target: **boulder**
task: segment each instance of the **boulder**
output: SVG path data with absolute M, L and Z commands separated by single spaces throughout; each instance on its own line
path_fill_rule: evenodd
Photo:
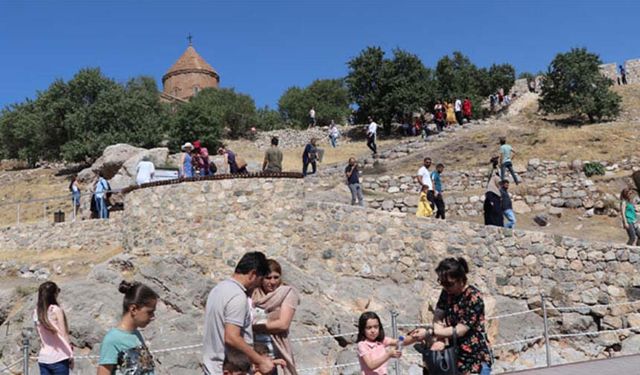
M 531 212 L 531 208 L 523 201 L 516 201 L 514 202 L 513 203 L 513 209 L 515 213 L 519 214 L 523 214 Z
M 533 218 L 534 222 L 540 226 L 547 226 L 549 222 L 549 221 L 546 215 L 540 214 L 538 215 L 537 215 Z
M 90 183 L 95 180 L 97 173 L 103 172 L 106 179 L 111 179 L 116 175 L 125 162 L 139 153 L 147 150 L 136 147 L 126 144 L 117 144 L 106 147 L 101 157 L 94 162 L 92 166 L 81 171 L 78 175 L 79 182 L 84 183 Z
M 549 210 L 549 215 L 554 216 L 559 218 L 562 216 L 563 210 L 562 208 L 556 207 L 551 207 Z
M 109 181 L 112 188 L 117 189 L 123 188 L 135 184 L 138 163 L 146 156 L 151 160 L 156 167 L 161 166 L 166 166 L 169 153 L 168 148 L 155 148 L 150 150 L 144 150 L 139 152 L 127 160 L 118 171 L 116 175 Z

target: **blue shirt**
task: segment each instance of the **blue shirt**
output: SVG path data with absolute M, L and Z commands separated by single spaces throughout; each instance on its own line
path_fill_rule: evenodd
M 434 183 L 434 190 L 441 193 L 443 191 L 442 184 L 440 176 L 440 173 L 436 170 L 437 171 L 433 171 L 431 175 L 433 183 Z
M 183 172 L 184 176 L 182 177 L 192 177 L 194 176 L 194 172 L 192 162 L 192 158 L 190 154 L 186 152 L 183 164 Z
M 511 145 L 507 144 L 504 144 L 500 146 L 500 152 L 502 155 L 502 163 L 511 162 L 512 149 Z
M 146 375 L 154 375 L 154 363 L 153 358 L 145 344 L 142 336 L 138 330 L 130 332 L 116 328 L 112 328 L 105 336 L 100 347 L 100 365 L 115 365 L 111 375 L 137 374 Z
M 100 177 L 96 185 L 95 194 L 96 198 L 104 198 L 104 192 L 108 190 L 109 190 L 108 183 L 103 177 Z

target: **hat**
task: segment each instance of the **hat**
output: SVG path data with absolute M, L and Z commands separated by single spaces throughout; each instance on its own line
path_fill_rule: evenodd
M 194 141 L 193 144 L 194 148 L 199 149 L 197 148 L 201 148 L 201 142 L 198 140 Z
M 181 148 L 183 150 L 188 149 L 186 148 L 192 149 L 194 148 L 192 144 L 189 142 L 185 143 Z

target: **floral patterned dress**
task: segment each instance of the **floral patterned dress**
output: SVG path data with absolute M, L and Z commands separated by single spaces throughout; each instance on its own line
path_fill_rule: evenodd
M 473 286 L 469 285 L 465 289 L 460 295 L 456 296 L 449 295 L 445 290 L 442 291 L 437 304 L 437 309 L 444 311 L 444 318 L 447 326 L 455 326 L 459 324 L 465 325 L 470 328 L 465 337 L 457 337 L 457 351 L 456 351 L 458 370 L 462 374 L 480 373 L 482 362 L 491 365 L 492 361 L 492 356 L 490 350 L 485 328 L 484 302 L 481 297 L 479 290 Z

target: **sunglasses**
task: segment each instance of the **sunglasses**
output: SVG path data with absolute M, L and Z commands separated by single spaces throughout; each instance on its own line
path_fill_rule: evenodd
M 456 283 L 456 281 L 452 281 L 446 280 L 438 279 L 438 282 L 442 287 L 447 288 L 453 287 Z

